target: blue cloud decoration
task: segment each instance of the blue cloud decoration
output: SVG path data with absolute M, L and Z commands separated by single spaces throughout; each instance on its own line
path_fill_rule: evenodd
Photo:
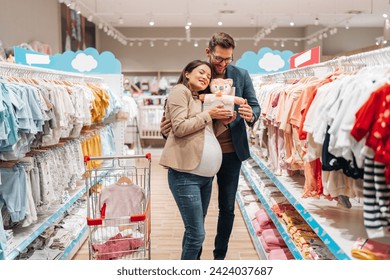
M 237 61 L 235 65 L 242 68 L 246 69 L 250 74 L 269 74 L 277 72 L 284 71 L 290 69 L 290 57 L 295 54 L 289 50 L 281 51 L 277 50 L 273 50 L 269 48 L 261 48 L 257 53 L 250 51 L 245 52 Z
M 115 58 L 114 54 L 108 51 L 105 51 L 99 54 L 97 50 L 93 48 L 88 48 L 82 51 L 80 50 L 76 52 L 69 51 L 51 56 L 43 54 L 22 48 L 15 47 L 15 63 L 20 64 L 62 71 L 85 74 L 121 74 L 121 64 L 119 60 Z

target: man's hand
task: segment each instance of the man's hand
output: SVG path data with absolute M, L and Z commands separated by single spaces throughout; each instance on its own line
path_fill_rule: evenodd
M 160 127 L 161 132 L 164 137 L 167 138 L 169 133 L 171 130 L 171 125 L 172 125 L 170 120 L 166 120 L 164 115 L 161 120 Z
M 238 110 L 239 115 L 240 113 L 241 118 L 245 119 L 246 121 L 250 123 L 252 121 L 253 113 L 251 106 L 247 104 L 247 100 L 245 98 L 245 103 L 240 105 L 239 109 Z

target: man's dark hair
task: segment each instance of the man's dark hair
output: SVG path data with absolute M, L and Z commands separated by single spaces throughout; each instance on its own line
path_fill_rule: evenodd
M 234 49 L 235 48 L 235 44 L 234 39 L 228 34 L 223 32 L 219 32 L 213 34 L 209 42 L 208 49 L 209 47 L 210 51 L 214 51 L 216 46 L 220 46 L 222 48 L 227 49 L 232 48 Z

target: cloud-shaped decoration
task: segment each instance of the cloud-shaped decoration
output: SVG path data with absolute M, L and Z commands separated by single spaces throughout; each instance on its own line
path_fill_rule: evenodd
M 106 51 L 99 54 L 97 50 L 93 48 L 88 48 L 83 51 L 80 50 L 76 52 L 71 51 L 67 51 L 61 54 L 58 54 L 52 57 L 53 63 L 59 68 L 52 68 L 55 69 L 71 72 L 84 72 L 79 70 L 84 70 L 90 74 L 121 74 L 121 64 L 119 60 L 115 58 L 114 54 L 110 52 Z M 76 57 L 81 54 L 85 56 L 93 58 L 97 63 L 96 67 L 89 69 L 84 66 L 78 69 L 73 67 L 72 63 Z
M 94 57 L 90 55 L 86 55 L 85 53 L 78 53 L 71 63 L 72 67 L 80 72 L 89 72 L 97 67 L 98 63 L 94 58 Z
M 237 61 L 235 65 L 242 68 L 246 69 L 251 74 L 268 74 L 276 72 L 288 70 L 290 67 L 289 58 L 294 54 L 292 51 L 286 50 L 285 51 L 273 50 L 269 48 L 261 48 L 257 53 L 250 51 L 245 52 Z
M 285 66 L 286 62 L 282 59 L 280 55 L 276 55 L 272 53 L 266 53 L 258 62 L 259 67 L 264 69 L 268 72 L 273 71 L 277 71 Z
M 21 48 L 15 48 L 15 61 L 19 64 L 28 65 L 66 72 L 96 74 L 121 74 L 121 64 L 119 60 L 115 58 L 113 53 L 106 51 L 99 54 L 97 50 L 93 48 L 88 48 L 83 51 L 80 50 L 76 52 L 71 51 L 67 51 L 61 54 L 57 54 L 53 56 L 45 57 L 42 54 Z

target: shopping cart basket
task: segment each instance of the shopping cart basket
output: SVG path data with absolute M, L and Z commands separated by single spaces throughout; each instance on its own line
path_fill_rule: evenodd
M 151 153 L 144 155 L 120 156 L 107 157 L 103 156 L 85 157 L 86 171 L 85 175 L 88 196 L 87 203 L 87 224 L 89 228 L 89 258 L 95 260 L 126 259 L 150 259 L 150 234 L 151 230 L 150 209 L 150 185 Z

